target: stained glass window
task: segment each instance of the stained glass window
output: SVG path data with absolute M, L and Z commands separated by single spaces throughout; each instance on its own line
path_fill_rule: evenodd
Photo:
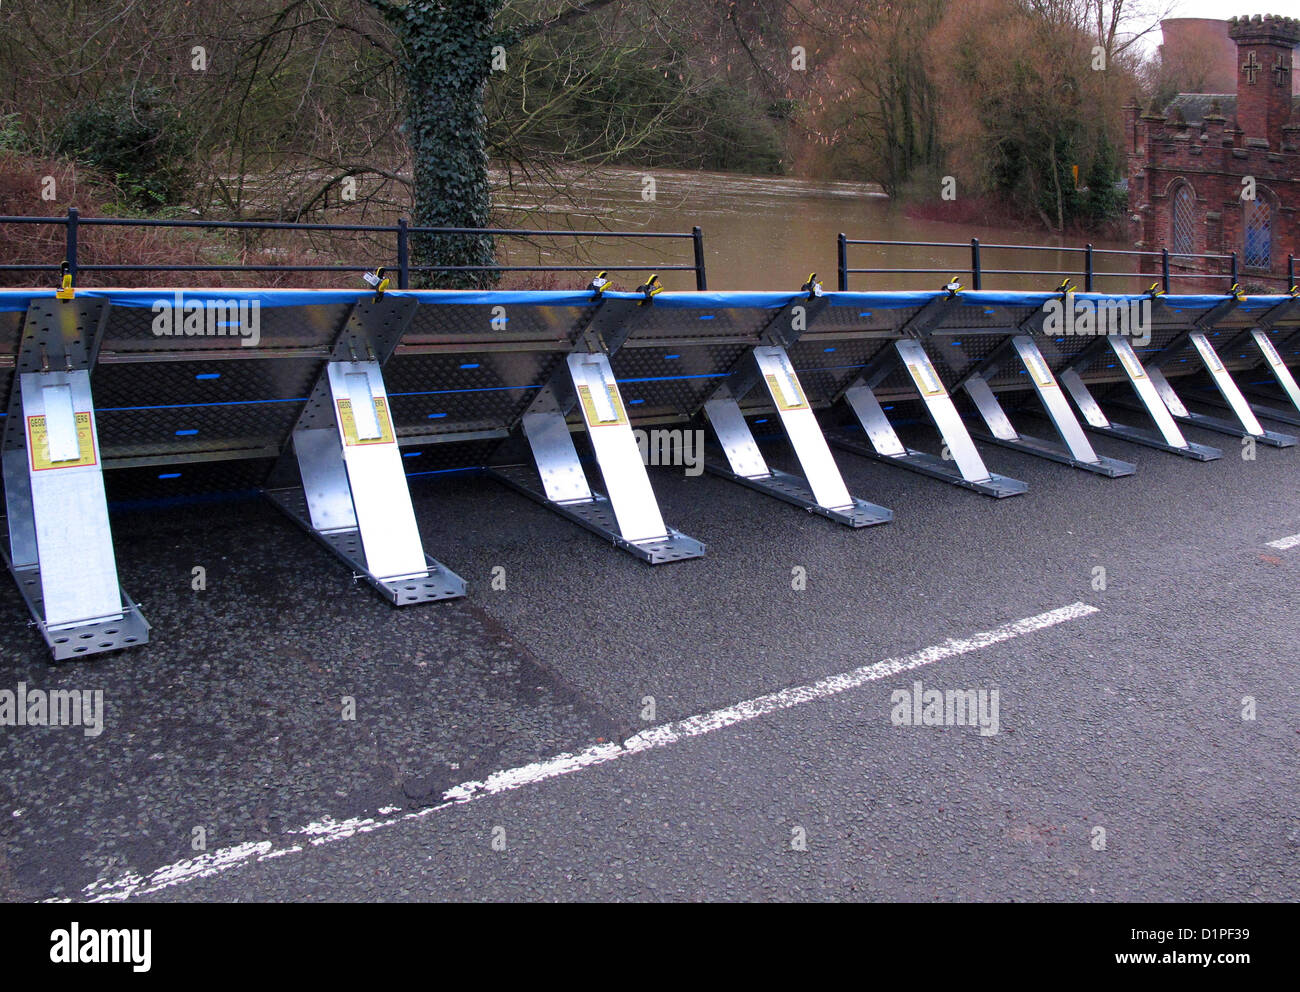
M 1190 186 L 1184 183 L 1180 185 L 1174 195 L 1172 221 L 1171 251 L 1178 255 L 1190 255 L 1195 249 L 1195 237 L 1194 218 L 1196 203 L 1195 193 Z
M 1244 225 L 1243 262 L 1246 267 L 1262 269 L 1271 269 L 1271 213 L 1270 204 L 1261 198 L 1244 202 Z

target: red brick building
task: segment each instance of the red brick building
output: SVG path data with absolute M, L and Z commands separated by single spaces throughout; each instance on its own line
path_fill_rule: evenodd
M 1295 48 L 1300 42 L 1300 19 L 1271 15 L 1229 19 L 1228 34 L 1236 45 L 1236 93 L 1179 94 L 1167 107 L 1143 112 L 1134 104 L 1126 108 L 1130 218 L 1135 244 L 1143 249 L 1169 249 L 1175 270 L 1206 270 L 1205 262 L 1179 261 L 1186 254 L 1237 254 L 1241 284 L 1285 290 L 1288 255 L 1300 254 L 1300 101 L 1293 97 Z

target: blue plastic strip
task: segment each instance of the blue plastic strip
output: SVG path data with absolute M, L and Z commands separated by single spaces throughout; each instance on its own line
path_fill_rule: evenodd
M 255 301 L 264 307 L 276 307 L 349 304 L 374 297 L 370 290 L 296 289 L 85 289 L 77 289 L 77 296 L 110 300 L 114 306 L 152 309 L 159 301 L 174 303 L 178 292 L 186 302 Z M 425 305 L 513 305 L 587 307 L 597 301 L 590 291 L 477 291 L 455 290 L 389 290 L 385 296 L 415 299 Z M 779 309 L 805 295 L 797 292 L 711 291 L 707 292 L 663 292 L 652 299 L 655 308 L 705 310 L 746 309 Z M 897 292 L 828 292 L 823 295 L 831 306 L 856 306 L 888 309 L 920 306 L 946 293 L 942 290 Z M 1036 306 L 1058 295 L 1051 291 L 965 291 L 958 296 L 964 306 Z M 23 312 L 32 301 L 55 297 L 54 289 L 0 289 L 0 312 Z M 1226 299 L 1226 294 L 1170 295 L 1159 297 L 1164 304 L 1174 309 L 1210 307 Z M 1241 305 L 1244 310 L 1266 309 L 1291 298 L 1283 293 L 1248 297 Z M 1077 299 L 1102 300 L 1130 300 L 1147 298 L 1147 294 L 1075 293 Z M 607 291 L 603 299 L 642 300 L 641 294 Z

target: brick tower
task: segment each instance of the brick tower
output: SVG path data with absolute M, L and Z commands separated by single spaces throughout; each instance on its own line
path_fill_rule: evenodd
M 1292 112 L 1292 81 L 1294 69 L 1294 49 L 1300 42 L 1300 20 L 1290 17 L 1257 14 L 1253 16 L 1234 17 L 1229 22 L 1229 36 L 1236 42 L 1238 51 L 1236 119 L 1245 139 L 1261 139 L 1268 141 L 1272 150 L 1279 152 L 1283 126 L 1287 124 Z

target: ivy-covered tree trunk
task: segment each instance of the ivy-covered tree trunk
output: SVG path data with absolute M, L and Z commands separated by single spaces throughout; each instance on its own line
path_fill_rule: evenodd
M 494 21 L 505 0 L 416 0 L 406 3 L 371 0 L 394 29 L 405 50 L 402 68 L 407 95 L 406 130 L 414 161 L 414 225 L 429 227 L 481 228 L 489 226 L 490 208 L 484 101 L 486 83 L 492 69 L 493 47 L 506 41 L 494 32 Z M 486 235 L 411 235 L 411 256 L 413 265 L 446 266 L 490 266 L 495 261 L 493 239 Z M 413 278 L 414 285 L 466 288 L 485 288 L 496 281 L 496 272 L 433 273 Z

